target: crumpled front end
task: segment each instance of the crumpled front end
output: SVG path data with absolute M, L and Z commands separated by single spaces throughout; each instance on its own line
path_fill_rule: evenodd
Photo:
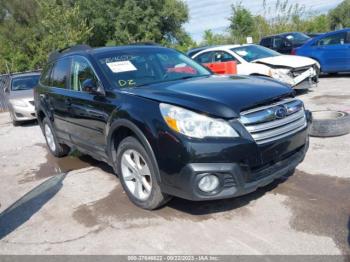
M 315 65 L 308 66 L 297 68 L 285 68 L 287 67 L 280 68 L 277 67 L 270 70 L 270 76 L 280 81 L 288 84 L 295 89 L 308 89 L 317 87 L 319 74 L 319 68 Z

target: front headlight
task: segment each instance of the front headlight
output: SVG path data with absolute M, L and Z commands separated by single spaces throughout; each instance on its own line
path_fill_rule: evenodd
M 290 74 L 290 70 L 288 69 L 270 69 L 269 74 L 269 76 L 275 79 L 292 84 L 293 80 L 293 79 Z
M 180 133 L 190 137 L 196 138 L 213 137 L 239 137 L 239 134 L 224 120 L 211 118 L 207 116 L 193 112 L 189 110 L 179 107 L 167 104 L 160 104 L 160 110 L 163 117 L 168 126 L 173 130 Z
M 10 100 L 10 103 L 14 106 L 22 107 L 26 107 L 28 106 L 26 102 L 22 100 Z

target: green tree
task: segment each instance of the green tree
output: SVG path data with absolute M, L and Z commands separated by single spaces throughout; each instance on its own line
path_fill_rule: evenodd
M 87 40 L 88 44 L 95 47 L 100 46 L 105 46 L 109 40 L 113 38 L 115 30 L 115 23 L 120 11 L 120 7 L 124 4 L 124 0 L 71 0 L 70 5 L 73 7 L 77 5 L 79 6 L 81 18 L 85 20 L 88 27 L 92 28 L 91 33 Z
M 241 43 L 245 42 L 245 40 L 247 36 L 251 36 L 254 32 L 255 31 L 255 27 L 254 18 L 250 11 L 243 7 L 241 3 L 234 5 L 232 5 L 232 15 L 229 19 L 230 23 L 229 29 L 232 35 L 236 41 Z
M 82 43 L 86 41 L 91 33 L 91 29 L 86 25 L 86 21 L 81 18 L 79 11 L 79 5 L 69 9 L 65 4 L 59 4 L 54 0 L 36 0 L 36 7 L 33 11 L 37 14 L 29 19 L 23 20 L 17 12 L 15 17 L 11 12 L 6 11 L 8 15 L 0 25 L 0 72 L 6 72 L 8 67 L 10 71 L 20 71 L 41 68 L 46 61 L 49 53 L 54 50 L 78 43 Z M 23 17 L 27 17 L 24 13 Z
M 234 41 L 229 35 L 225 34 L 218 33 L 214 33 L 210 30 L 205 30 L 203 36 L 203 41 L 201 42 L 201 46 L 220 45 L 225 44 L 229 44 L 234 43 L 231 41 Z
M 345 0 L 341 3 L 334 9 L 329 12 L 330 26 L 333 30 L 347 27 L 350 27 L 350 0 Z
M 187 37 L 182 26 L 186 22 L 188 21 L 188 10 L 186 5 L 182 1 L 176 0 L 128 0 L 120 7 L 120 11 L 115 23 L 114 40 L 116 44 L 123 44 L 137 42 L 150 41 L 168 45 L 180 43 Z
M 330 30 L 330 23 L 328 15 L 324 14 L 320 14 L 322 15 L 315 16 L 308 19 L 304 22 L 304 29 L 303 31 L 311 33 L 319 33 L 326 32 Z

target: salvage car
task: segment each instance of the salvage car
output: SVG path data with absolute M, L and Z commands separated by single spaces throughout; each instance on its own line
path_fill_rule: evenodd
M 320 65 L 321 72 L 328 73 L 350 72 L 350 28 L 327 33 L 314 38 L 301 47 L 297 48 L 293 51 L 294 54 L 302 56 L 309 57 L 317 61 Z
M 16 126 L 23 122 L 36 119 L 36 117 L 34 105 L 33 88 L 38 84 L 40 76 L 40 71 L 30 72 L 12 74 L 8 76 L 9 79 L 8 84 L 5 88 L 5 92 L 7 96 L 8 102 L 8 108 L 11 119 L 14 126 Z
M 118 176 L 125 192 L 133 203 L 145 209 L 154 209 L 164 204 L 173 196 L 197 201 L 229 198 L 246 194 L 270 183 L 277 178 L 292 174 L 297 165 L 303 160 L 308 148 L 308 130 L 312 115 L 304 108 L 303 102 L 294 98 L 294 91 L 288 86 L 272 79 L 245 76 L 217 76 L 182 53 L 164 47 L 131 45 L 115 47 L 93 48 L 86 46 L 76 46 L 51 54 L 35 92 L 35 106 L 39 122 L 50 152 L 57 157 L 66 156 L 71 148 L 75 148 L 111 165 Z
M 204 50 L 194 55 L 192 58 L 196 61 L 202 64 L 233 61 L 237 63 L 237 73 L 241 75 L 257 75 L 271 77 L 290 85 L 295 89 L 308 89 L 316 86 L 318 82 L 319 70 L 319 64 L 313 59 L 303 57 L 288 55 L 284 55 L 272 50 L 258 45 L 250 44 L 244 45 L 224 45 Z

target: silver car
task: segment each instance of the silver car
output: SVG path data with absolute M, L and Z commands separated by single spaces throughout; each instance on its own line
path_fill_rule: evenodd
M 34 104 L 33 88 L 37 85 L 40 77 L 40 72 L 32 72 L 30 73 L 23 73 L 11 75 L 9 83 L 5 90 L 7 94 L 9 111 L 14 126 L 15 126 L 24 121 L 32 120 L 36 119 Z

